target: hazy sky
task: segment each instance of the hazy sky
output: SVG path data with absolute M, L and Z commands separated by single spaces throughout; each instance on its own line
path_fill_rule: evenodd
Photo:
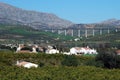
M 109 19 L 113 18 L 120 19 L 120 0 L 0 0 L 0 2 L 4 2 L 15 6 L 21 8 L 28 10 L 33 10 L 43 12 L 53 13 L 60 17 L 71 21 L 75 23 L 93 23 L 98 22 Z

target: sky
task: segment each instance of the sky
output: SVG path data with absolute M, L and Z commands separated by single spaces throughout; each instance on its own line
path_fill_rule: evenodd
M 20 8 L 27 10 L 32 10 L 42 12 L 52 13 L 60 17 L 61 18 L 71 21 L 74 23 L 93 23 L 100 22 L 105 20 L 114 18 L 119 19 L 120 19 L 120 0 L 0 0 L 0 2 L 2 2 L 7 3 Z

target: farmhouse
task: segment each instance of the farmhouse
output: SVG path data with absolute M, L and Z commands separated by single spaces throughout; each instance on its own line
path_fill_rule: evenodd
M 26 46 L 23 44 L 19 44 L 19 46 L 16 51 L 16 53 L 37 53 L 36 48 L 38 47 L 36 46 Z
M 20 67 L 23 66 L 21 67 L 30 68 L 35 67 L 36 68 L 39 66 L 36 64 L 24 61 L 17 61 L 16 65 Z
M 74 55 L 81 54 L 97 54 L 97 51 L 94 49 L 92 49 L 88 47 L 74 47 L 70 49 L 70 54 L 76 54 Z
M 58 49 L 54 46 L 52 46 L 48 45 L 48 47 L 46 51 L 45 52 L 45 53 L 50 54 L 54 54 L 59 53 L 59 50 L 56 50 Z

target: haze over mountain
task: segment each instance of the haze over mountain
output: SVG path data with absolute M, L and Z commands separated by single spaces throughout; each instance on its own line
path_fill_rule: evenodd
M 16 24 L 25 25 L 35 28 L 33 29 L 38 29 L 53 28 L 64 28 L 69 26 L 73 24 L 72 22 L 62 19 L 53 14 L 49 13 L 38 12 L 34 11 L 29 11 L 18 8 L 15 7 L 8 4 L 2 3 L 0 1 L 0 23 L 7 24 Z

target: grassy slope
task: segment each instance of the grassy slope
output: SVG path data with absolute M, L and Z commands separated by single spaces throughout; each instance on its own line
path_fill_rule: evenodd
M 72 39 L 74 37 L 67 36 L 66 38 L 65 36 L 52 33 L 48 32 L 40 31 L 41 30 L 38 31 L 28 27 L 24 26 L 12 26 L 8 25 L 10 26 L 6 25 L 0 25 L 0 34 L 3 34 L 1 35 L 0 36 L 0 38 L 3 39 L 13 39 L 11 40 L 18 39 L 18 40 L 22 39 L 20 40 L 24 39 L 34 41 L 38 41 L 36 40 L 40 41 L 43 40 L 44 41 L 49 40 L 47 41 L 55 42 L 56 40 L 54 39 L 58 38 L 61 39 L 57 41 L 59 41 Z

